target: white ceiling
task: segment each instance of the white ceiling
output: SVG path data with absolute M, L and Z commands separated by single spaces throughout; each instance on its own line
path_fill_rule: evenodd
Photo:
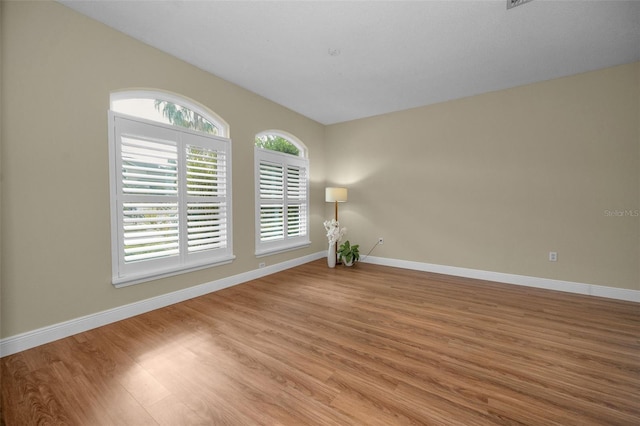
M 640 1 L 555 1 L 535 0 L 507 11 L 505 0 L 441 1 L 126 1 L 101 0 L 81 1 L 60 0 L 63 4 L 139 40 L 324 124 L 329 124 L 401 110 L 640 60 Z

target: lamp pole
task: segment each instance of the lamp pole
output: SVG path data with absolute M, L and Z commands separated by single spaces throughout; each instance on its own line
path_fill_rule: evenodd
M 336 240 L 335 246 L 336 264 L 340 264 L 341 263 L 338 255 L 338 243 Z M 334 204 L 335 204 L 335 219 L 337 223 L 338 221 L 338 201 L 336 200 Z
M 335 220 L 338 223 L 338 202 L 347 202 L 347 188 L 339 187 L 326 187 L 325 190 L 325 202 L 334 202 Z M 336 263 L 340 263 L 338 253 L 338 242 L 336 241 L 335 245 L 336 259 Z

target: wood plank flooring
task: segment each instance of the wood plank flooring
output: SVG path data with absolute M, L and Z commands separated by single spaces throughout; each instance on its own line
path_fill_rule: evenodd
M 7 426 L 40 425 L 426 425 L 640 425 L 640 304 L 444 276 L 361 263 L 352 268 L 329 269 L 322 260 L 67 338 L 1 359 L 2 399 L 0 416 Z

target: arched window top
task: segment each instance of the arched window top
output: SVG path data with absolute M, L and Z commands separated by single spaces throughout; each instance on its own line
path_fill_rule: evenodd
M 229 126 L 222 118 L 204 106 L 192 100 L 168 92 L 147 90 L 124 91 L 112 92 L 110 96 L 110 110 L 117 112 L 171 125 L 187 128 L 209 134 L 225 137 L 229 137 Z
M 272 151 L 280 152 L 304 158 L 307 158 L 307 148 L 298 138 L 287 132 L 279 130 L 266 130 L 255 135 L 255 146 Z

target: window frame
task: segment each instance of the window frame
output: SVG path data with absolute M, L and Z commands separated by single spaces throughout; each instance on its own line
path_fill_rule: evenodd
M 309 236 L 309 198 L 310 183 L 309 172 L 309 162 L 305 145 L 292 135 L 282 131 L 274 130 L 268 130 L 256 134 L 254 138 L 254 165 L 255 187 L 255 257 L 260 257 L 301 248 L 308 247 L 311 243 Z M 285 173 L 283 177 L 282 220 L 282 239 L 270 241 L 262 241 L 261 210 L 262 206 L 268 204 L 276 204 L 281 199 L 262 199 L 261 194 L 261 166 L 264 162 L 282 166 L 284 172 L 289 167 L 304 169 L 305 176 L 304 187 L 305 198 L 302 203 L 287 195 L 287 178 Z M 255 146 L 255 138 L 264 135 L 274 135 L 284 138 L 299 149 L 299 156 L 262 148 Z M 300 205 L 304 211 L 305 231 L 304 235 L 287 236 L 288 222 L 286 218 L 286 213 L 290 205 Z
M 117 288 L 192 271 L 230 263 L 236 258 L 233 254 L 232 216 L 232 187 L 231 183 L 232 171 L 231 142 L 229 138 L 197 131 L 109 110 L 109 138 L 111 221 L 112 282 Z M 121 153 L 122 145 L 120 136 L 124 130 L 134 137 L 138 136 L 147 140 L 167 144 L 175 143 L 178 154 L 177 166 L 178 170 L 178 193 L 176 198 L 178 205 L 178 222 L 181 254 L 177 255 L 134 262 L 124 262 L 124 204 L 129 198 L 123 193 Z M 224 212 L 222 230 L 227 234 L 223 247 L 196 252 L 188 250 L 189 230 L 187 223 L 187 206 L 205 202 L 206 197 L 197 199 L 187 194 L 187 184 L 186 177 L 188 166 L 187 146 L 203 149 L 224 152 L 224 161 L 225 169 L 223 173 L 226 184 L 222 196 L 217 198 L 220 202 Z M 178 98 L 168 99 L 158 92 L 157 97 L 190 108 L 189 104 Z M 142 134 L 136 135 L 132 129 L 141 129 Z M 209 114 L 202 116 L 209 120 Z

